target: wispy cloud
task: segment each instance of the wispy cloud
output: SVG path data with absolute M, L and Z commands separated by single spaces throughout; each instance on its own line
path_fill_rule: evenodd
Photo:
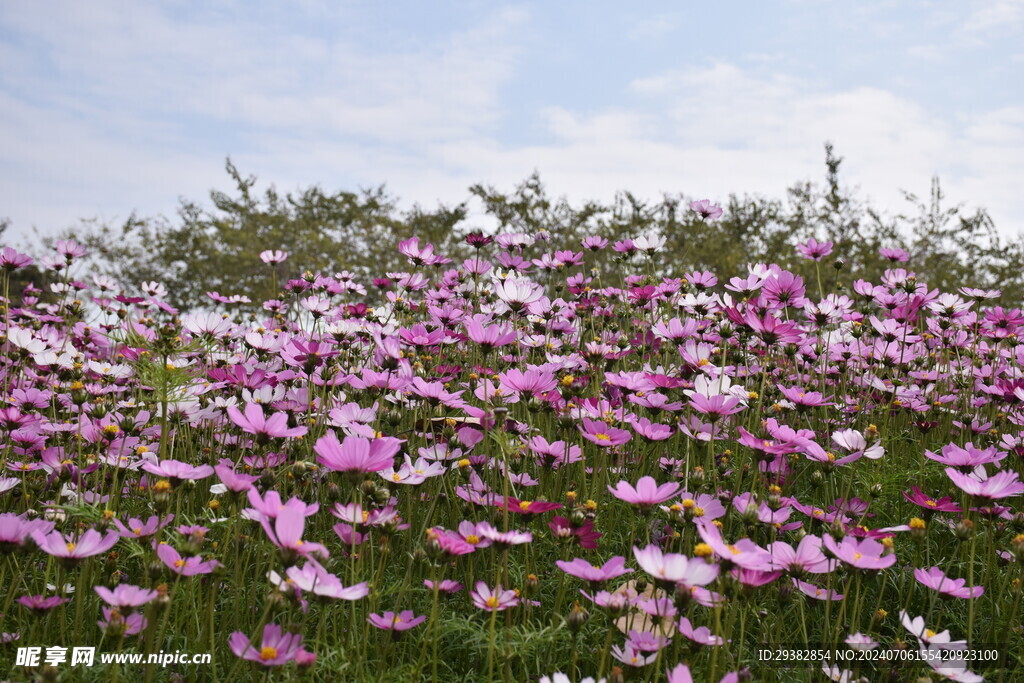
M 840 64 L 846 71 L 842 81 L 829 70 L 805 69 L 806 58 L 790 49 L 806 36 L 807 17 L 783 24 L 796 33 L 757 43 L 738 37 L 726 52 L 715 35 L 688 52 L 694 39 L 679 11 L 669 11 L 638 18 L 608 14 L 603 25 L 623 42 L 617 48 L 635 62 L 611 64 L 603 52 L 573 61 L 572 32 L 557 22 L 546 26 L 542 8 L 461 1 L 451 15 L 410 17 L 413 4 L 385 17 L 368 15 L 365 6 L 307 0 L 299 6 L 225 1 L 207 5 L 121 3 L 3 4 L 0 12 L 0 215 L 11 215 L 17 227 L 60 228 L 83 216 L 123 217 L 134 208 L 145 214 L 173 211 L 179 195 L 195 198 L 224 185 L 223 158 L 231 154 L 240 167 L 288 189 L 319 182 L 331 188 L 387 184 L 410 202 L 461 201 L 469 184 L 480 181 L 507 187 L 538 169 L 555 191 L 576 198 L 606 199 L 623 188 L 649 198 L 676 191 L 719 198 L 734 190 L 780 195 L 791 181 L 821 177 L 824 140 L 832 140 L 846 160 L 847 179 L 890 210 L 902 207 L 899 188 L 924 191 L 932 174 L 941 175 L 951 197 L 988 206 L 1004 230 L 1024 229 L 1024 207 L 1016 183 L 1024 174 L 1024 103 L 1018 95 L 941 107 L 923 98 L 920 77 L 869 78 L 855 68 L 876 45 L 867 42 Z M 915 54 L 918 62 L 951 62 L 950 52 L 933 47 L 957 28 L 947 4 L 928 14 L 930 30 L 909 46 L 903 36 L 886 43 L 897 54 Z M 914 18 L 894 13 L 899 3 L 884 13 L 862 10 L 848 16 L 863 30 L 880 21 L 875 41 L 901 32 Z M 1017 2 L 969 6 L 976 34 L 1015 21 Z M 607 69 L 598 99 L 575 88 L 572 68 Z M 560 71 L 541 57 L 557 45 Z M 789 2 L 793 12 L 822 3 Z

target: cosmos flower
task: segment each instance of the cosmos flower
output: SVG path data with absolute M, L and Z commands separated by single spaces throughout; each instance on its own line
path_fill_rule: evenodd
M 387 611 L 382 614 L 372 613 L 367 617 L 367 622 L 379 629 L 383 630 L 400 632 L 408 630 L 426 621 L 427 616 L 414 616 L 413 610 L 405 610 L 399 613 Z
M 607 486 L 608 490 L 617 498 L 626 502 L 648 508 L 663 502 L 673 497 L 681 487 L 677 482 L 670 482 L 659 486 L 654 478 L 649 476 L 644 476 L 639 479 L 635 487 L 626 481 L 620 481 L 615 487 Z
M 887 568 L 895 564 L 897 557 L 893 554 L 884 555 L 885 547 L 879 542 L 871 538 L 859 540 L 851 536 L 845 536 L 838 544 L 828 533 L 822 537 L 824 547 L 837 558 L 853 568 L 876 571 Z
M 375 472 L 387 469 L 394 466 L 394 457 L 400 449 L 402 441 L 392 437 L 385 437 L 370 439 L 352 435 L 346 436 L 340 444 L 334 432 L 329 430 L 325 435 L 319 438 L 314 446 L 320 464 L 334 471 L 358 473 Z
M 989 500 L 996 500 L 1019 495 L 1024 491 L 1024 482 L 1020 481 L 1018 473 L 1013 471 L 1000 471 L 991 476 L 987 475 L 983 466 L 979 466 L 972 474 L 965 474 L 952 467 L 946 467 L 945 472 L 955 485 L 969 495 Z
M 620 445 L 626 443 L 631 439 L 631 435 L 629 431 L 612 427 L 603 422 L 584 418 L 579 429 L 583 438 L 601 447 L 608 447 Z
M 610 559 L 601 566 L 593 565 L 581 558 L 576 558 L 570 562 L 559 560 L 555 561 L 556 566 L 569 575 L 585 580 L 592 584 L 599 584 L 627 573 L 631 573 L 633 570 L 625 567 L 625 557 L 617 556 Z
M 74 562 L 109 551 L 119 541 L 119 535 L 112 531 L 103 536 L 94 529 L 89 529 L 77 536 L 71 535 L 67 536 L 57 531 L 46 533 L 35 531 L 30 535 L 40 550 L 52 556 L 65 561 Z
M 716 579 L 720 571 L 718 565 L 711 563 L 699 558 L 689 558 L 683 555 L 674 553 L 664 553 L 657 545 L 650 545 L 642 550 L 634 546 L 633 553 L 641 569 L 657 580 L 668 583 L 681 584 L 689 587 L 696 586 L 706 586 Z
M 491 612 L 502 611 L 519 604 L 519 598 L 515 590 L 506 590 L 499 584 L 492 590 L 484 581 L 478 581 L 470 595 L 472 603 L 479 609 Z
M 233 653 L 240 658 L 256 662 L 264 666 L 280 666 L 294 660 L 302 648 L 303 635 L 285 631 L 277 624 L 270 623 L 264 626 L 259 648 L 252 644 L 247 636 L 242 631 L 234 631 L 229 638 L 229 645 Z
M 283 412 L 276 412 L 268 418 L 264 417 L 263 406 L 255 403 L 246 403 L 244 416 L 235 406 L 228 406 L 227 411 L 229 418 L 245 432 L 255 435 L 264 444 L 272 438 L 293 438 L 302 436 L 307 433 L 307 428 L 303 426 L 291 428 L 287 427 L 288 415 Z
M 917 581 L 943 595 L 958 598 L 969 599 L 981 596 L 984 592 L 984 586 L 967 587 L 965 579 L 951 579 L 938 567 L 932 567 L 928 569 L 918 568 L 914 570 L 914 575 Z

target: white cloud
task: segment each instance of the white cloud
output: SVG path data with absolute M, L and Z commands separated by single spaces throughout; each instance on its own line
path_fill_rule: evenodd
M 571 101 L 544 102 L 525 114 L 547 134 L 541 139 L 512 144 L 503 130 L 513 111 L 502 90 L 519 77 L 521 51 L 531 31 L 530 16 L 518 9 L 495 10 L 469 27 L 409 45 L 388 35 L 369 45 L 357 15 L 311 0 L 308 20 L 325 23 L 327 30 L 311 33 L 282 23 L 271 36 L 261 33 L 268 19 L 214 9 L 201 16 L 174 16 L 144 4 L 67 6 L 64 11 L 0 8 L 0 24 L 32 39 L 34 48 L 0 40 L 0 59 L 17 66 L 0 75 L 0 214 L 15 218 L 15 228 L 65 226 L 80 216 L 124 217 L 135 207 L 145 214 L 173 211 L 179 195 L 200 200 L 212 186 L 224 188 L 223 159 L 230 154 L 243 172 L 254 173 L 285 191 L 318 183 L 330 189 L 385 183 L 409 202 L 463 201 L 469 185 L 478 181 L 508 189 L 537 168 L 554 192 L 576 199 L 608 200 L 621 188 L 653 200 L 668 191 L 723 199 L 730 191 L 781 195 L 792 182 L 823 177 L 823 141 L 832 140 L 844 161 L 845 178 L 891 211 L 903 208 L 900 188 L 925 193 L 933 173 L 941 175 L 949 198 L 988 207 L 1004 231 L 1024 230 L 1024 206 L 1016 181 L 1024 175 L 1024 116 L 1020 107 L 1007 107 L 966 117 L 931 110 L 899 93 L 866 84 L 846 87 L 796 77 L 781 70 L 785 60 L 756 60 L 753 68 L 728 60 L 641 75 L 619 91 L 617 106 L 586 110 Z

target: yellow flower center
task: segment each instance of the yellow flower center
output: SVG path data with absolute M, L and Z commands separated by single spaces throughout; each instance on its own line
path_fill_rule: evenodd
M 67 544 L 66 542 L 66 548 L 69 553 L 73 552 L 76 548 L 76 544 L 68 542 Z
M 499 606 L 499 601 L 497 597 L 493 596 L 486 599 L 486 606 L 491 608 L 495 608 Z
M 276 648 L 266 646 L 261 648 L 260 655 L 260 659 L 264 661 L 271 660 L 277 658 L 278 654 Z
M 602 433 L 595 435 L 595 438 L 601 441 L 609 441 L 612 439 L 609 435 Z
M 472 545 L 477 545 L 480 541 L 480 537 L 474 534 L 469 535 L 464 538 L 466 542 Z

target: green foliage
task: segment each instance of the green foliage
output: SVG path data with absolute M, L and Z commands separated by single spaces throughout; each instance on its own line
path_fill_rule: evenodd
M 478 184 L 467 190 L 501 230 L 548 235 L 551 249 L 579 249 L 580 239 L 594 234 L 615 241 L 647 234 L 662 234 L 668 242 L 652 266 L 654 274 L 705 268 L 720 275 L 739 273 L 747 263 L 774 262 L 802 275 L 812 288 L 820 277 L 823 292 L 850 286 L 856 277 L 875 281 L 892 265 L 877 254 L 880 247 L 903 247 L 912 254 L 907 268 L 934 287 L 952 291 L 962 285 L 1002 289 L 1007 304 L 1024 300 L 1024 240 L 1001 237 L 985 210 L 966 211 L 962 206 L 947 206 L 937 178 L 926 201 L 906 192 L 911 211 L 893 216 L 882 215 L 840 182 L 841 160 L 826 143 L 824 184 L 805 182 L 794 184 L 783 199 L 733 193 L 722 203 L 726 213 L 719 221 L 705 222 L 689 209 L 689 198 L 670 194 L 655 202 L 645 202 L 629 192 L 618 192 L 608 205 L 590 201 L 578 204 L 550 196 L 536 172 L 509 192 Z M 467 224 L 467 202 L 428 210 L 419 206 L 403 211 L 384 188 L 328 192 L 318 186 L 282 195 L 272 186 L 259 196 L 254 190 L 256 178 L 243 176 L 228 159 L 226 170 L 235 186 L 233 193 L 211 191 L 210 206 L 183 199 L 176 219 L 130 217 L 121 227 L 87 222 L 58 236 L 82 242 L 93 254 L 92 269 L 132 287 L 153 279 L 166 284 L 171 302 L 179 307 L 210 306 L 207 291 L 249 294 L 253 307 L 276 295 L 281 284 L 308 271 L 328 273 L 349 271 L 364 282 L 408 266 L 395 250 L 397 242 L 414 234 L 457 262 L 473 252 L 462 240 L 473 228 Z M 828 261 L 817 266 L 795 255 L 794 245 L 811 237 L 836 242 L 832 257 L 843 261 L 841 270 Z M 596 252 L 589 263 L 601 273 L 614 273 L 614 251 Z M 281 249 L 290 253 L 288 261 L 273 267 L 263 264 L 257 255 L 265 249 Z

